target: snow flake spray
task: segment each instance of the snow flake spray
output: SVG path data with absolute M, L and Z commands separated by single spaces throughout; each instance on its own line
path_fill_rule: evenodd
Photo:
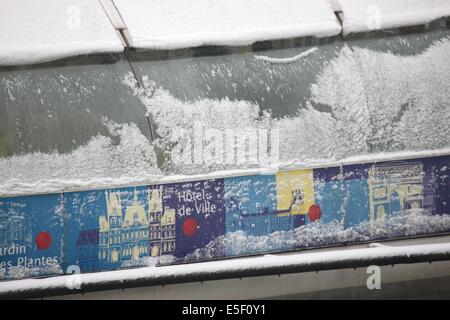
M 172 150 L 172 158 L 176 164 L 215 165 L 240 165 L 244 164 L 257 165 L 266 164 L 273 165 L 277 165 L 279 161 L 279 129 L 275 128 L 260 128 L 228 129 L 207 128 L 201 121 L 195 121 L 192 135 L 187 132 L 173 132 L 172 141 L 178 141 L 179 145 Z

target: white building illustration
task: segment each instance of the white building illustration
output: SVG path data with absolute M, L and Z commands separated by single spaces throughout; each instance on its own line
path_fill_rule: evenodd
M 149 189 L 149 207 L 150 239 L 150 255 L 155 256 L 171 254 L 174 254 L 175 248 L 175 210 L 167 207 L 163 208 L 163 188 L 161 187 L 157 189 Z
M 99 217 L 99 262 L 112 263 L 129 260 L 136 260 L 151 255 L 155 255 L 155 250 L 157 250 L 156 255 L 173 253 L 175 248 L 175 211 L 172 209 L 167 209 L 164 213 L 161 209 L 162 205 L 162 190 L 149 189 L 148 200 L 149 208 L 147 213 L 144 206 L 139 202 L 137 193 L 135 190 L 133 203 L 125 208 L 125 214 L 123 214 L 123 208 L 121 203 L 120 192 L 105 192 L 107 208 L 107 214 Z
M 370 198 L 370 222 L 372 226 L 377 222 L 383 222 L 386 215 L 402 212 L 411 209 L 422 209 L 431 207 L 434 202 L 434 188 L 429 184 L 425 182 L 425 175 L 422 163 L 394 163 L 385 165 L 374 165 L 369 171 L 369 179 L 368 179 Z
M 0 246 L 5 247 L 9 246 L 13 244 L 18 244 L 30 246 L 31 244 L 31 234 L 28 222 L 26 223 L 24 214 L 17 211 L 14 208 L 10 207 L 8 211 L 4 211 L 0 210 Z

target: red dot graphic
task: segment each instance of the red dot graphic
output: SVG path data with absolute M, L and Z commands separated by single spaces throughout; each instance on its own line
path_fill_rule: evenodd
M 43 232 L 38 233 L 35 240 L 36 244 L 38 249 L 43 250 L 47 249 L 51 244 L 52 243 L 52 239 L 51 235 L 47 232 L 45 231 L 41 231 Z
M 321 217 L 321 209 L 319 205 L 313 204 L 309 209 L 309 213 L 308 211 L 310 221 L 313 222 L 320 219 Z
M 184 220 L 182 228 L 183 230 L 183 234 L 188 237 L 192 237 L 196 234 L 198 225 L 197 221 L 193 218 L 188 218 Z

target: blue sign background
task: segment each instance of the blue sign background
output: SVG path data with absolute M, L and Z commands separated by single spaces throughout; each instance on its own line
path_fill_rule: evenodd
M 161 256 L 171 256 L 171 262 L 204 260 L 235 256 L 324 246 L 450 232 L 450 155 L 388 162 L 359 164 L 286 172 L 281 175 L 256 175 L 168 184 L 63 193 L 58 194 L 0 198 L 0 279 L 22 278 L 62 274 L 70 267 L 77 266 L 82 273 L 142 266 Z

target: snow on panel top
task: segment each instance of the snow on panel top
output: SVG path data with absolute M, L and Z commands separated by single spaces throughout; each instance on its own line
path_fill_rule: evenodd
M 343 31 L 344 35 L 351 33 L 363 32 L 372 30 L 393 28 L 425 24 L 442 17 L 450 16 L 450 0 L 337 0 L 344 14 L 343 27 Z
M 341 27 L 327 0 L 212 0 L 118 0 L 114 0 L 129 30 L 133 47 L 148 49 L 175 49 L 201 46 L 206 45 L 246 45 L 259 41 L 308 36 L 322 37 L 335 35 L 340 33 Z
M 38 63 L 82 54 L 112 52 L 119 52 L 123 50 L 123 46 L 100 3 L 96 0 L 1 0 L 0 5 L 0 53 L 0 66 L 17 65 Z

